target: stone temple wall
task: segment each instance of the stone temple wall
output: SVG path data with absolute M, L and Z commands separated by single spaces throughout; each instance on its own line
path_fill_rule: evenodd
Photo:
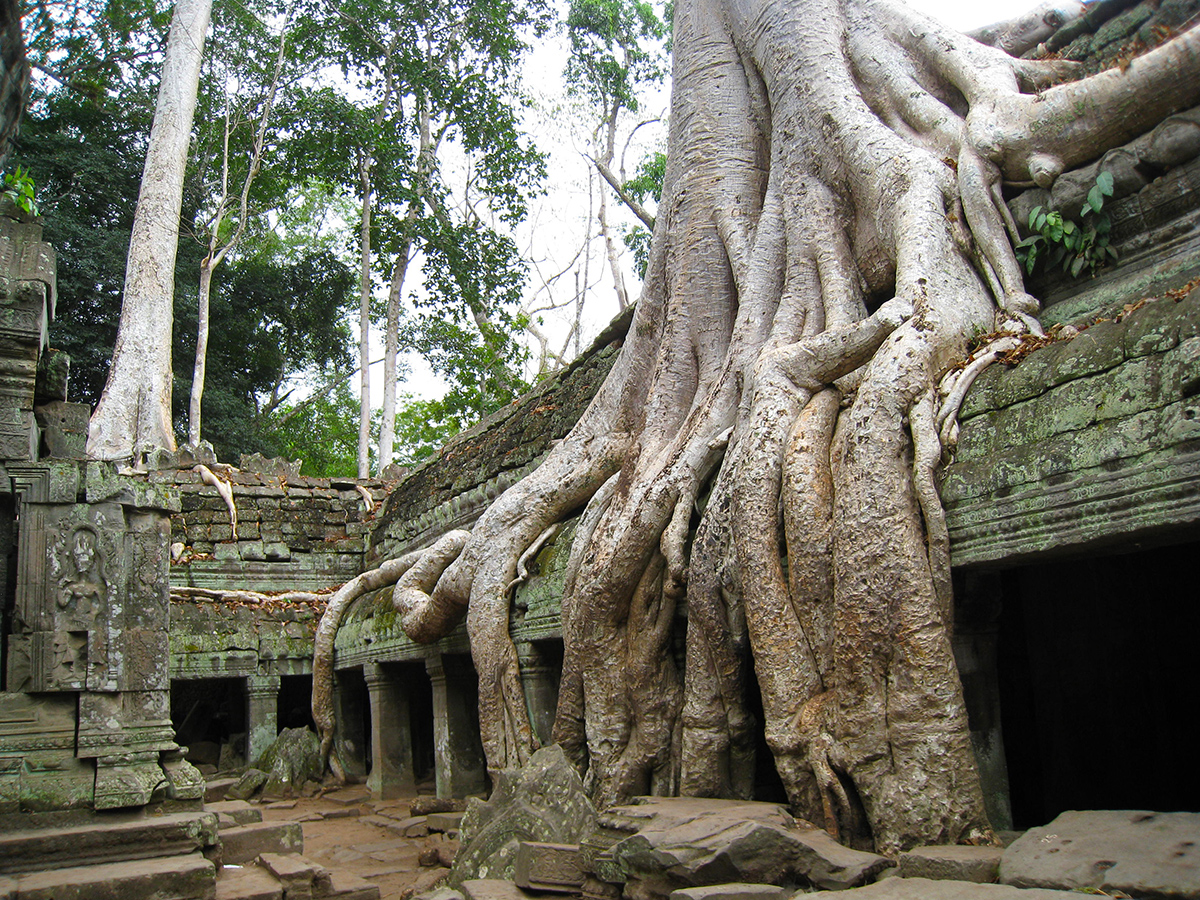
M 212 463 L 211 471 L 231 488 L 237 517 L 236 534 L 228 506 L 217 490 L 193 467 L 151 473 L 150 480 L 172 484 L 181 494 L 181 510 L 172 517 L 171 539 L 177 552 L 172 572 L 172 584 L 219 589 L 223 588 L 260 591 L 315 590 L 337 586 L 362 571 L 367 539 L 387 487 L 382 481 L 305 477 L 276 460 L 246 459 L 237 469 Z
M 0 634 L 0 818 L 30 813 L 141 807 L 155 800 L 188 803 L 202 796 L 203 782 L 175 742 L 168 701 L 168 605 L 169 512 L 178 510 L 178 494 L 171 488 L 118 474 L 111 465 L 82 460 L 88 409 L 65 401 L 69 360 L 46 347 L 47 326 L 55 308 L 55 255 L 41 239 L 41 223 L 6 203 L 0 207 L 0 560 L 3 573 Z

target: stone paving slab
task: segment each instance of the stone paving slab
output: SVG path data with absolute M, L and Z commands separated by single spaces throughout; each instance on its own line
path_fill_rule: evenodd
M 673 891 L 668 900 L 781 900 L 790 893 L 788 890 L 774 885 L 739 883 L 685 888 Z
M 331 900 L 380 900 L 380 889 L 364 879 L 350 873 L 333 870 L 331 874 L 331 886 L 328 894 L 314 894 L 314 900 L 318 898 L 331 898 Z
M 888 877 L 876 883 L 847 891 L 823 891 L 815 893 L 796 893 L 792 900 L 807 900 L 824 897 L 828 900 L 1080 900 L 1081 896 L 1078 892 L 1061 891 L 1041 889 L 1020 889 L 1005 885 L 918 878 Z
M 1139 898 L 1170 898 L 1176 900 L 1200 898 L 1200 813 L 1096 810 L 1064 812 L 1049 824 L 1029 831 L 1006 850 L 1000 866 L 1000 881 L 1018 887 L 1050 887 L 1065 890 L 1121 891 Z

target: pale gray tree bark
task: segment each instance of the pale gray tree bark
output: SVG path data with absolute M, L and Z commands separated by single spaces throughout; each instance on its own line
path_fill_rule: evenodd
M 174 12 L 130 242 L 121 317 L 108 380 L 89 425 L 87 448 L 89 457 L 113 460 L 135 458 L 156 447 L 175 449 L 171 412 L 172 370 L 171 365 L 174 277 L 184 174 L 196 101 L 203 48 L 211 11 L 211 0 L 178 0 Z
M 675 6 L 673 99 L 667 175 L 643 294 L 618 360 L 584 416 L 537 470 L 491 504 L 457 554 L 429 552 L 429 570 L 394 593 L 405 629 L 416 640 L 435 640 L 464 616 L 479 677 L 480 719 L 489 768 L 519 765 L 535 748 L 508 628 L 511 591 L 522 556 L 556 523 L 584 508 L 570 551 L 562 615 L 564 661 L 555 733 L 602 807 L 641 793 L 746 796 L 756 727 L 743 688 L 753 676 L 761 691 L 766 740 L 795 811 L 844 840 L 890 853 L 917 844 L 991 841 L 953 653 L 948 541 L 933 474 L 943 448 L 941 376 L 962 360 L 974 332 L 1038 330 L 1036 300 L 1025 292 L 1000 185 L 1042 185 L 1200 100 L 1200 29 L 1193 29 L 1128 65 L 1071 83 L 1071 64 L 1023 61 L 944 27 L 892 0 L 681 0 Z M 675 610 L 687 600 L 686 666 L 675 665 Z

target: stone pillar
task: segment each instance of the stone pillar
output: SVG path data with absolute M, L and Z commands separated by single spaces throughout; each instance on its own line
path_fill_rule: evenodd
M 960 590 L 956 590 L 955 620 L 952 644 L 963 688 L 972 742 L 979 770 L 987 813 L 994 828 L 1005 831 L 1012 828 L 1011 802 L 1002 728 L 997 653 L 1002 594 L 999 577 L 993 573 L 968 573 Z
M 426 658 L 426 668 L 431 680 L 433 701 L 436 784 L 437 796 L 442 798 L 459 797 L 482 793 L 486 790 L 486 767 L 479 732 L 477 702 L 477 682 L 473 667 L 453 657 L 434 653 Z
M 366 760 L 367 740 L 364 728 L 364 719 L 366 712 L 363 701 L 362 683 L 359 679 L 359 670 L 345 670 L 335 673 L 333 700 L 335 711 L 335 726 L 334 749 L 342 763 L 348 777 L 357 780 L 363 780 L 367 774 L 367 764 Z
M 259 759 L 278 737 L 278 697 L 280 685 L 280 676 L 251 676 L 246 679 L 247 725 L 247 764 L 256 765 Z
M 414 793 L 415 785 L 409 700 L 393 667 L 384 664 L 369 663 L 363 668 L 369 694 L 371 714 L 371 767 L 367 782 L 373 796 L 379 799 L 390 799 Z
M 542 746 L 548 746 L 552 741 L 552 733 L 558 698 L 558 685 L 553 668 L 548 664 L 536 644 L 529 642 L 516 643 L 522 685 L 530 720 L 536 737 Z

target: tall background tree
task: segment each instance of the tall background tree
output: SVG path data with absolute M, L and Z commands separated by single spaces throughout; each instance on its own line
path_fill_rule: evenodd
M 133 459 L 155 448 L 175 449 L 175 439 L 171 414 L 172 380 L 171 355 L 175 266 L 184 179 L 203 50 L 211 11 L 211 0 L 177 0 L 168 39 L 130 241 L 121 314 L 108 380 L 89 425 L 88 455 L 100 459 Z
M 326 177 L 335 177 L 359 198 L 360 332 L 360 408 L 359 474 L 367 475 L 370 412 L 369 341 L 376 287 L 386 284 L 384 410 L 378 466 L 391 462 L 396 379 L 392 366 L 402 343 L 423 353 L 438 372 L 473 379 L 465 405 L 475 419 L 520 391 L 519 348 L 513 339 L 515 299 L 511 286 L 522 265 L 507 229 L 526 214 L 526 197 L 537 188 L 545 163 L 519 128 L 519 66 L 530 41 L 544 26 L 546 11 L 538 3 L 461 0 L 419 5 L 385 0 L 336 7 L 324 13 L 332 60 L 367 99 L 351 108 L 332 92 L 321 100 L 329 113 L 340 104 L 345 130 L 329 144 L 331 152 L 311 164 Z M 414 312 L 402 324 L 402 308 Z

